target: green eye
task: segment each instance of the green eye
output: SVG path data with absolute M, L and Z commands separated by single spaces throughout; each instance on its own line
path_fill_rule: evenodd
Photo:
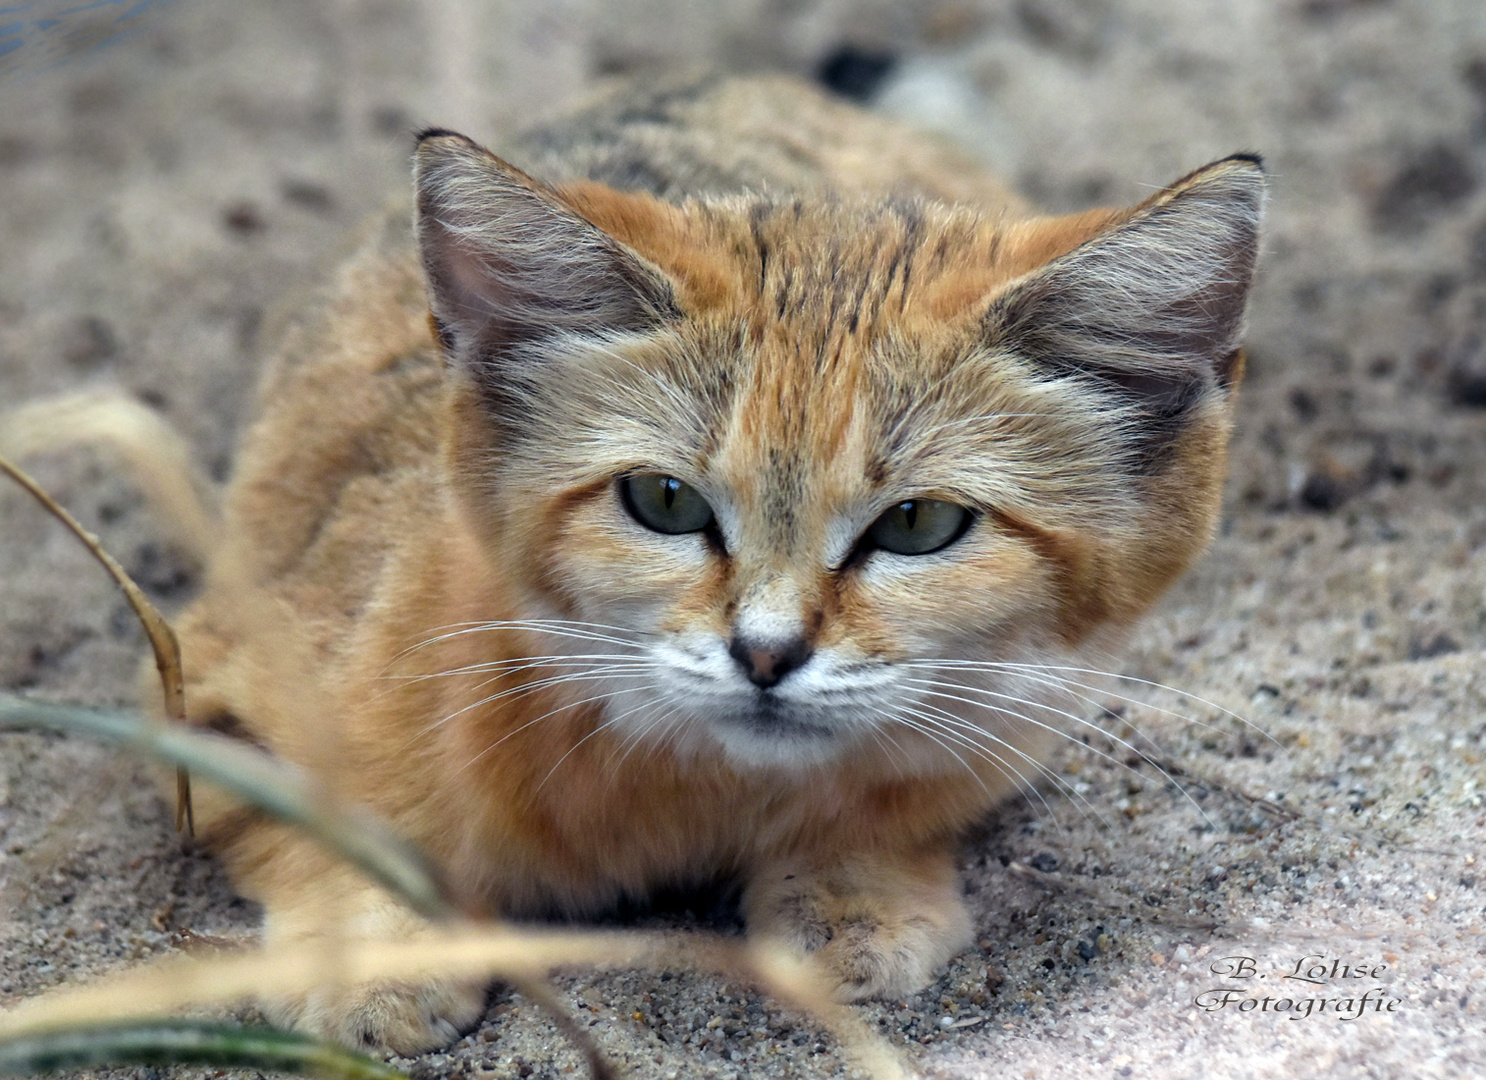
M 712 523 L 714 514 L 710 506 L 695 488 L 673 477 L 660 474 L 638 474 L 623 478 L 620 482 L 621 497 L 632 516 L 646 527 L 663 534 L 682 534 L 700 531 Z
M 921 555 L 939 550 L 960 537 L 968 526 L 971 516 L 967 509 L 952 503 L 930 499 L 917 499 L 899 503 L 880 516 L 867 530 L 867 535 L 878 548 L 901 555 Z

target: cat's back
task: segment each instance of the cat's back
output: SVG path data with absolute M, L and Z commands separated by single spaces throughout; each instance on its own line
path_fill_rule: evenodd
M 503 149 L 519 167 L 551 184 L 580 179 L 596 180 L 623 190 L 642 190 L 671 201 L 691 196 L 729 194 L 747 190 L 775 190 L 852 195 L 920 195 L 947 202 L 972 204 L 993 215 L 1004 210 L 1020 216 L 1028 209 L 1020 197 L 978 163 L 940 139 L 856 107 L 801 79 L 781 73 L 742 77 L 679 75 L 658 81 L 618 82 L 599 88 L 591 98 L 554 123 L 533 129 Z

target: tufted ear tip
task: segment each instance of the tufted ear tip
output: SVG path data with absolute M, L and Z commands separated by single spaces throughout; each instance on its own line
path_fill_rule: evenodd
M 1260 153 L 1253 151 L 1240 151 L 1226 157 L 1216 164 L 1231 162 L 1243 162 L 1254 166 L 1262 172 L 1267 171 L 1263 157 Z
M 449 129 L 434 127 L 428 127 L 417 132 L 415 136 L 415 144 L 421 146 L 425 141 L 442 138 L 451 138 L 473 144 L 473 140 Z
M 1268 175 L 1261 156 L 1256 153 L 1241 152 L 1208 164 L 1181 178 L 1136 208 L 1136 216 L 1147 210 L 1168 205 L 1180 199 L 1200 199 L 1210 203 L 1214 212 L 1224 211 L 1238 219 L 1250 219 L 1256 235 L 1267 203 Z

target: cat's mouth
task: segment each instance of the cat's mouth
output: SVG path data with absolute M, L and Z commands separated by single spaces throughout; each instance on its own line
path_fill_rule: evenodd
M 747 702 L 706 714 L 708 725 L 730 755 L 755 764 L 786 764 L 799 761 L 801 754 L 813 760 L 821 755 L 831 756 L 842 735 L 838 727 L 823 721 L 818 710 L 787 701 L 766 690 L 758 693 Z
M 761 690 L 755 695 L 751 709 L 740 712 L 734 722 L 740 722 L 753 733 L 761 735 L 773 734 L 801 738 L 829 738 L 835 734 L 834 729 L 809 716 L 815 710 L 805 711 L 795 704 L 782 700 L 770 690 Z

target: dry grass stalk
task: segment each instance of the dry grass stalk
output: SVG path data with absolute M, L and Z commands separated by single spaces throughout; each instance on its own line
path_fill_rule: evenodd
M 124 569 L 104 548 L 96 536 L 87 530 L 28 475 L 4 456 L 0 454 L 0 468 L 72 532 L 118 584 L 143 627 L 151 645 L 164 694 L 165 716 L 177 723 L 185 724 L 184 682 L 179 644 L 173 629 Z M 176 827 L 194 835 L 194 817 L 191 804 L 189 775 L 185 767 L 177 767 Z M 14 421 L 14 415 L 6 418 L 5 430 L 8 442 Z
M 416 941 L 341 940 L 325 943 L 334 960 L 306 944 L 163 959 L 78 987 L 64 988 L 25 1002 L 0 1017 L 0 1039 L 13 1039 L 81 1025 L 165 1014 L 178 1009 L 233 1005 L 249 998 L 290 996 L 326 986 L 326 971 L 334 970 L 344 985 L 386 981 L 414 981 L 435 977 L 462 980 L 500 978 L 514 982 L 538 1004 L 551 1008 L 565 1034 L 576 1038 L 600 1077 L 611 1074 L 550 990 L 531 990 L 552 969 L 620 966 L 656 970 L 685 966 L 756 985 L 819 1022 L 836 1037 L 851 1060 L 878 1080 L 899 1080 L 915 1074 L 899 1053 L 869 1030 L 850 1008 L 834 1002 L 810 963 L 771 946 L 751 946 L 709 936 L 678 943 L 674 935 L 636 931 L 582 931 L 465 924 L 433 930 Z
M 393 892 L 421 914 L 437 919 L 455 912 L 440 881 L 423 856 L 367 810 L 335 804 L 323 798 L 316 783 L 300 769 L 247 745 L 210 732 L 181 727 L 149 724 L 126 712 L 31 700 L 0 693 L 0 728 L 46 728 L 125 745 L 150 757 L 188 770 L 280 819 L 300 827 Z
M 362 1054 L 292 1033 L 199 1020 L 183 1020 L 134 1022 L 47 1033 L 0 1043 L 0 1076 L 27 1076 L 42 1072 L 139 1065 L 196 1065 L 306 1074 L 333 1080 L 409 1080 L 403 1073 Z

